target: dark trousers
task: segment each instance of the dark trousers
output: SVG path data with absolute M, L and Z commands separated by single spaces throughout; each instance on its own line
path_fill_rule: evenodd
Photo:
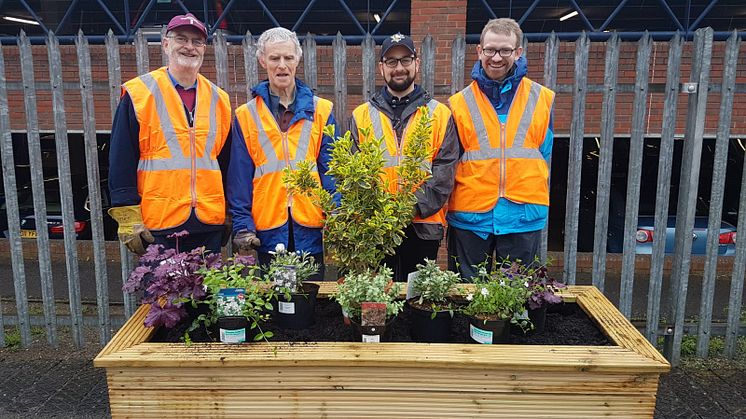
M 416 271 L 416 264 L 424 264 L 424 259 L 436 260 L 440 241 L 438 240 L 424 240 L 419 238 L 411 225 L 405 229 L 406 236 L 400 246 L 395 249 L 395 255 L 387 256 L 382 262 L 394 270 L 394 281 L 406 281 L 409 273 Z
M 500 262 L 504 260 L 515 261 L 519 260 L 526 264 L 532 263 L 536 257 L 541 237 L 541 230 L 531 232 L 500 235 L 489 235 L 487 239 L 483 239 L 471 231 L 456 228 L 452 226 L 448 228 L 448 249 L 449 269 L 460 274 L 463 279 L 467 280 L 477 275 L 474 266 L 487 261 L 487 271 L 491 271 L 493 260 Z
M 153 234 L 155 240 L 154 243 L 163 245 L 166 248 L 172 248 L 176 249 L 180 252 L 187 252 L 203 245 L 209 251 L 214 254 L 220 254 L 223 231 L 222 226 L 220 230 L 196 233 L 191 233 L 185 236 L 177 238 L 167 235 Z

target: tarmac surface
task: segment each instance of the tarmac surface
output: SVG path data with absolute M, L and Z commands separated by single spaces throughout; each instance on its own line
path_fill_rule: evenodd
M 43 336 L 34 336 L 39 340 L 28 349 L 12 348 L 0 349 L 0 418 L 110 418 L 105 371 L 93 367 L 92 360 L 99 351 L 98 345 L 90 345 L 80 351 L 64 345 L 52 351 L 47 347 Z M 655 414 L 655 418 L 746 418 L 746 357 L 742 355 L 741 359 L 734 361 L 684 359 L 681 366 L 661 378 Z M 91 329 L 92 337 L 95 340 L 95 332 Z

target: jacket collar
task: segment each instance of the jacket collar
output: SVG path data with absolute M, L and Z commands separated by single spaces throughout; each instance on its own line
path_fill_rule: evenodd
M 518 85 L 520 81 L 527 73 L 527 61 L 525 57 L 521 56 L 515 62 L 510 75 L 501 81 L 489 79 L 484 72 L 480 61 L 476 62 L 472 70 L 471 75 L 472 79 L 475 80 L 484 94 L 493 99 L 497 99 L 502 91 L 512 89 Z
M 409 102 L 401 113 L 401 120 L 406 120 L 411 115 L 415 113 L 420 106 L 427 105 L 431 98 L 430 94 L 418 85 L 415 85 L 415 89 L 409 95 Z M 389 96 L 385 86 L 376 92 L 376 94 L 369 100 L 377 109 L 382 112 L 390 119 L 393 119 L 395 113 L 387 99 Z
M 314 97 L 313 91 L 299 79 L 295 79 L 296 84 L 295 113 L 290 123 L 290 126 L 300 119 L 306 119 L 313 122 L 313 120 L 315 110 L 313 97 Z M 269 81 L 266 80 L 261 82 L 252 89 L 252 97 L 261 97 L 263 101 L 267 104 L 271 103 L 270 96 Z

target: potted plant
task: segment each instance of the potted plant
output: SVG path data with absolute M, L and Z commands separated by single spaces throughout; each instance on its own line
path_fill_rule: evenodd
M 371 342 L 379 342 L 388 338 L 385 334 L 386 328 L 403 308 L 404 302 L 397 299 L 403 284 L 392 282 L 393 271 L 384 265 L 377 271 L 349 272 L 339 284 L 337 292 L 333 297 L 340 305 L 345 316 L 353 325 L 353 336 L 356 341 Z M 367 325 L 363 315 L 366 303 L 372 303 L 380 307 L 379 313 L 378 320 L 372 320 Z
M 318 265 L 310 254 L 306 252 L 288 252 L 281 243 L 276 246 L 271 263 L 266 268 L 267 276 L 272 282 L 277 294 L 277 299 L 273 304 L 273 318 L 281 328 L 300 329 L 309 327 L 314 324 L 314 314 L 319 285 L 304 282 L 318 271 Z
M 193 322 L 185 337 L 189 342 L 189 333 L 203 325 L 209 334 L 211 326 L 217 325 L 220 341 L 228 343 L 242 343 L 250 338 L 255 341 L 270 339 L 273 335 L 272 331 L 262 330 L 262 323 L 268 320 L 273 307 L 271 301 L 276 298 L 275 291 L 268 279 L 261 276 L 259 267 L 252 263 L 254 259 L 239 256 L 227 260 L 224 264 L 221 259 L 197 271 L 204 277 L 203 285 L 207 295 L 201 301 L 192 301 L 193 305 L 204 308 Z
M 407 303 L 411 310 L 411 334 L 414 341 L 421 342 L 449 342 L 451 338 L 451 328 L 454 311 L 453 304 L 449 298 L 455 284 L 461 281 L 457 273 L 441 270 L 434 260 L 425 260 L 425 265 L 418 264 L 411 283 L 413 298 L 408 299 Z
M 525 329 L 531 327 L 530 322 L 523 314 L 530 294 L 527 281 L 523 281 L 521 276 L 513 275 L 503 269 L 495 269 L 489 273 L 483 263 L 478 269 L 474 282 L 476 286 L 475 291 L 465 296 L 469 304 L 462 310 L 469 318 L 470 335 L 473 341 L 480 343 L 504 343 L 508 341 L 511 323 L 516 324 Z

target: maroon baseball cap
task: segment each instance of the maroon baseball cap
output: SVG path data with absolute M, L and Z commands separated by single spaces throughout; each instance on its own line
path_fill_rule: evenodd
M 200 31 L 207 39 L 207 31 L 204 24 L 191 13 L 187 13 L 186 15 L 178 15 L 172 18 L 169 23 L 167 27 L 167 32 L 177 28 L 189 26 L 194 28 Z

